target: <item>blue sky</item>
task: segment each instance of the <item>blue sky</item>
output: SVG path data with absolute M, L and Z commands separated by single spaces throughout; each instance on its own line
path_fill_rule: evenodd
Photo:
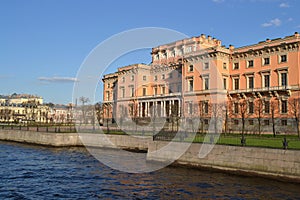
M 231 44 L 237 47 L 255 43 L 270 38 L 284 37 L 300 30 L 300 17 L 299 13 L 300 1 L 294 0 L 209 0 L 163 1 L 159 0 L 145 1 L 137 0 L 123 1 L 105 0 L 101 1 L 95 0 L 25 0 L 0 0 L 0 89 L 0 94 L 27 93 L 43 96 L 46 102 L 63 103 L 71 102 L 73 85 L 78 69 L 88 54 L 101 42 L 115 34 L 134 28 L 151 27 L 162 27 L 176 30 L 190 36 L 197 36 L 202 33 L 218 38 L 227 46 Z M 125 56 L 113 63 L 113 67 L 142 62 L 148 64 L 151 60 L 149 50 Z M 100 86 L 97 95 L 97 100 L 102 100 Z

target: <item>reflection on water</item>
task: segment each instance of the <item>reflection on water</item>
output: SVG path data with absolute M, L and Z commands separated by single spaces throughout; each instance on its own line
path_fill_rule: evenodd
M 14 143 L 0 142 L 0 161 L 1 165 L 0 172 L 0 199 L 99 199 L 300 199 L 300 184 L 294 184 L 281 182 L 260 178 L 236 176 L 213 172 L 191 169 L 187 169 L 171 167 L 165 168 L 151 173 L 137 174 L 130 174 L 117 171 L 107 167 L 95 159 L 83 148 L 53 148 L 27 145 Z

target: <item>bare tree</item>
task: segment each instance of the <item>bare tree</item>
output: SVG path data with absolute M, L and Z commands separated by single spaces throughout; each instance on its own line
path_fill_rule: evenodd
M 247 115 L 247 101 L 244 99 L 243 99 L 239 101 L 240 112 L 242 123 L 242 143 L 244 146 L 244 140 L 245 142 L 244 138 L 245 126 L 245 122 Z
M 275 120 L 275 115 L 278 108 L 278 102 L 277 102 L 274 100 L 273 99 L 270 103 L 270 107 L 271 115 L 272 123 L 273 137 L 276 137 L 276 133 Z
M 298 138 L 300 139 L 299 123 L 300 111 L 300 99 L 298 98 L 291 98 L 289 101 L 290 111 L 293 116 L 293 117 L 295 120 L 297 132 Z
M 83 97 L 83 96 L 79 98 L 79 101 L 83 104 L 81 105 L 82 115 L 84 122 L 86 121 L 86 111 L 85 104 L 90 101 L 89 98 L 85 97 Z
M 258 121 L 258 131 L 260 136 L 261 134 L 261 124 L 263 112 L 263 100 L 260 98 L 254 101 L 256 102 L 254 103 L 255 107 L 255 111 L 256 117 Z

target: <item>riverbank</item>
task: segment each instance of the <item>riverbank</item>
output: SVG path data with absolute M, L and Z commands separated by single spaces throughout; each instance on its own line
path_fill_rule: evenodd
M 6 130 L 0 130 L 0 140 L 10 141 L 58 147 L 83 146 L 87 146 L 103 148 L 119 148 L 137 151 L 147 152 L 147 161 L 164 162 L 170 160 L 176 160 L 173 165 L 179 165 L 188 167 L 205 168 L 224 171 L 246 175 L 251 175 L 275 178 L 279 180 L 288 180 L 300 182 L 300 151 L 296 150 L 290 150 L 263 148 L 220 145 L 215 145 L 212 150 L 207 156 L 203 157 L 199 156 L 199 152 L 203 145 L 200 143 L 193 143 L 181 157 L 176 159 L 176 151 L 180 149 L 167 149 L 158 154 L 156 151 L 166 146 L 169 142 L 161 141 L 152 141 L 152 137 L 146 136 L 141 136 L 137 137 L 122 135 L 108 135 L 96 137 L 94 133 L 52 133 L 28 131 Z

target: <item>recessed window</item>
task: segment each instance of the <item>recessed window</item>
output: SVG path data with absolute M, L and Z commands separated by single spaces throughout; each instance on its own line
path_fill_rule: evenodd
M 162 90 L 162 94 L 165 94 L 165 87 L 163 85 Z
M 163 73 L 162 75 L 162 79 L 165 79 L 165 75 Z
M 131 97 L 135 96 L 134 95 L 134 87 L 131 87 Z
M 253 89 L 254 87 L 254 77 L 250 76 L 252 77 L 248 77 L 248 87 L 249 89 Z
M 270 124 L 269 121 L 270 120 L 265 120 L 263 121 L 265 126 L 268 126 Z
M 143 88 L 143 96 L 146 96 L 147 94 L 147 89 L 145 88 Z
M 226 89 L 227 89 L 227 79 L 225 77 L 223 80 L 223 88 Z
M 239 78 L 234 78 L 234 90 L 239 90 Z
M 254 64 L 254 61 L 253 60 L 249 60 L 248 63 L 248 68 L 253 68 Z
M 285 72 L 281 73 L 280 72 L 281 80 L 281 86 L 287 86 L 287 73 Z
M 204 119 L 204 124 L 207 125 L 209 124 L 209 120 L 208 119 Z
M 264 112 L 267 114 L 271 113 L 270 112 L 270 102 L 269 101 L 265 101 L 264 104 Z
M 122 99 L 123 98 L 125 97 L 125 88 L 121 88 Z
M 280 63 L 287 62 L 287 55 L 281 55 L 280 58 Z
M 189 85 L 189 89 L 188 87 L 189 91 L 193 91 L 193 84 L 194 84 L 193 80 L 190 80 L 188 81 Z
M 249 125 L 254 125 L 254 120 L 253 119 L 249 119 Z
M 234 121 L 234 125 L 238 125 L 239 124 L 239 120 L 235 119 Z
M 282 119 L 281 122 L 282 127 L 283 126 L 287 126 L 287 120 L 286 119 Z
M 154 94 L 157 95 L 158 91 L 157 87 L 155 87 L 154 90 Z
M 193 67 L 193 65 L 189 65 L 189 70 L 187 71 L 192 72 L 193 72 L 194 65 Z
M 204 90 L 208 90 L 209 88 L 209 77 L 205 77 L 204 80 Z
M 192 102 L 189 102 L 189 112 L 188 110 L 189 114 L 193 114 L 193 106 Z
M 205 101 L 204 104 L 204 113 L 207 114 L 208 114 L 209 110 L 209 105 L 207 101 Z
M 234 62 L 234 66 L 233 69 L 235 70 L 239 69 L 239 63 L 237 61 L 235 64 Z
M 266 58 L 264 58 L 263 61 L 263 65 L 269 65 L 270 63 L 270 58 L 268 57 Z
M 237 114 L 239 113 L 239 105 L 236 101 L 234 104 L 234 113 Z
M 265 74 L 264 77 L 264 87 L 270 87 L 270 75 L 269 74 Z
M 110 88 L 110 83 L 108 83 L 107 86 L 107 88 Z
M 253 114 L 254 112 L 254 103 L 253 102 L 249 102 L 249 106 L 248 104 L 249 108 L 249 114 Z
M 281 112 L 283 113 L 287 113 L 287 101 L 286 100 L 282 100 L 281 103 Z
M 131 81 L 134 81 L 134 75 L 131 76 Z
M 125 77 L 122 77 L 122 81 L 124 84 L 125 80 Z
M 143 76 L 143 80 L 146 81 L 146 76 Z
M 209 63 L 207 62 L 205 63 L 204 64 L 204 70 L 205 70 L 209 69 Z
M 223 69 L 227 69 L 227 63 L 224 62 L 223 65 Z

